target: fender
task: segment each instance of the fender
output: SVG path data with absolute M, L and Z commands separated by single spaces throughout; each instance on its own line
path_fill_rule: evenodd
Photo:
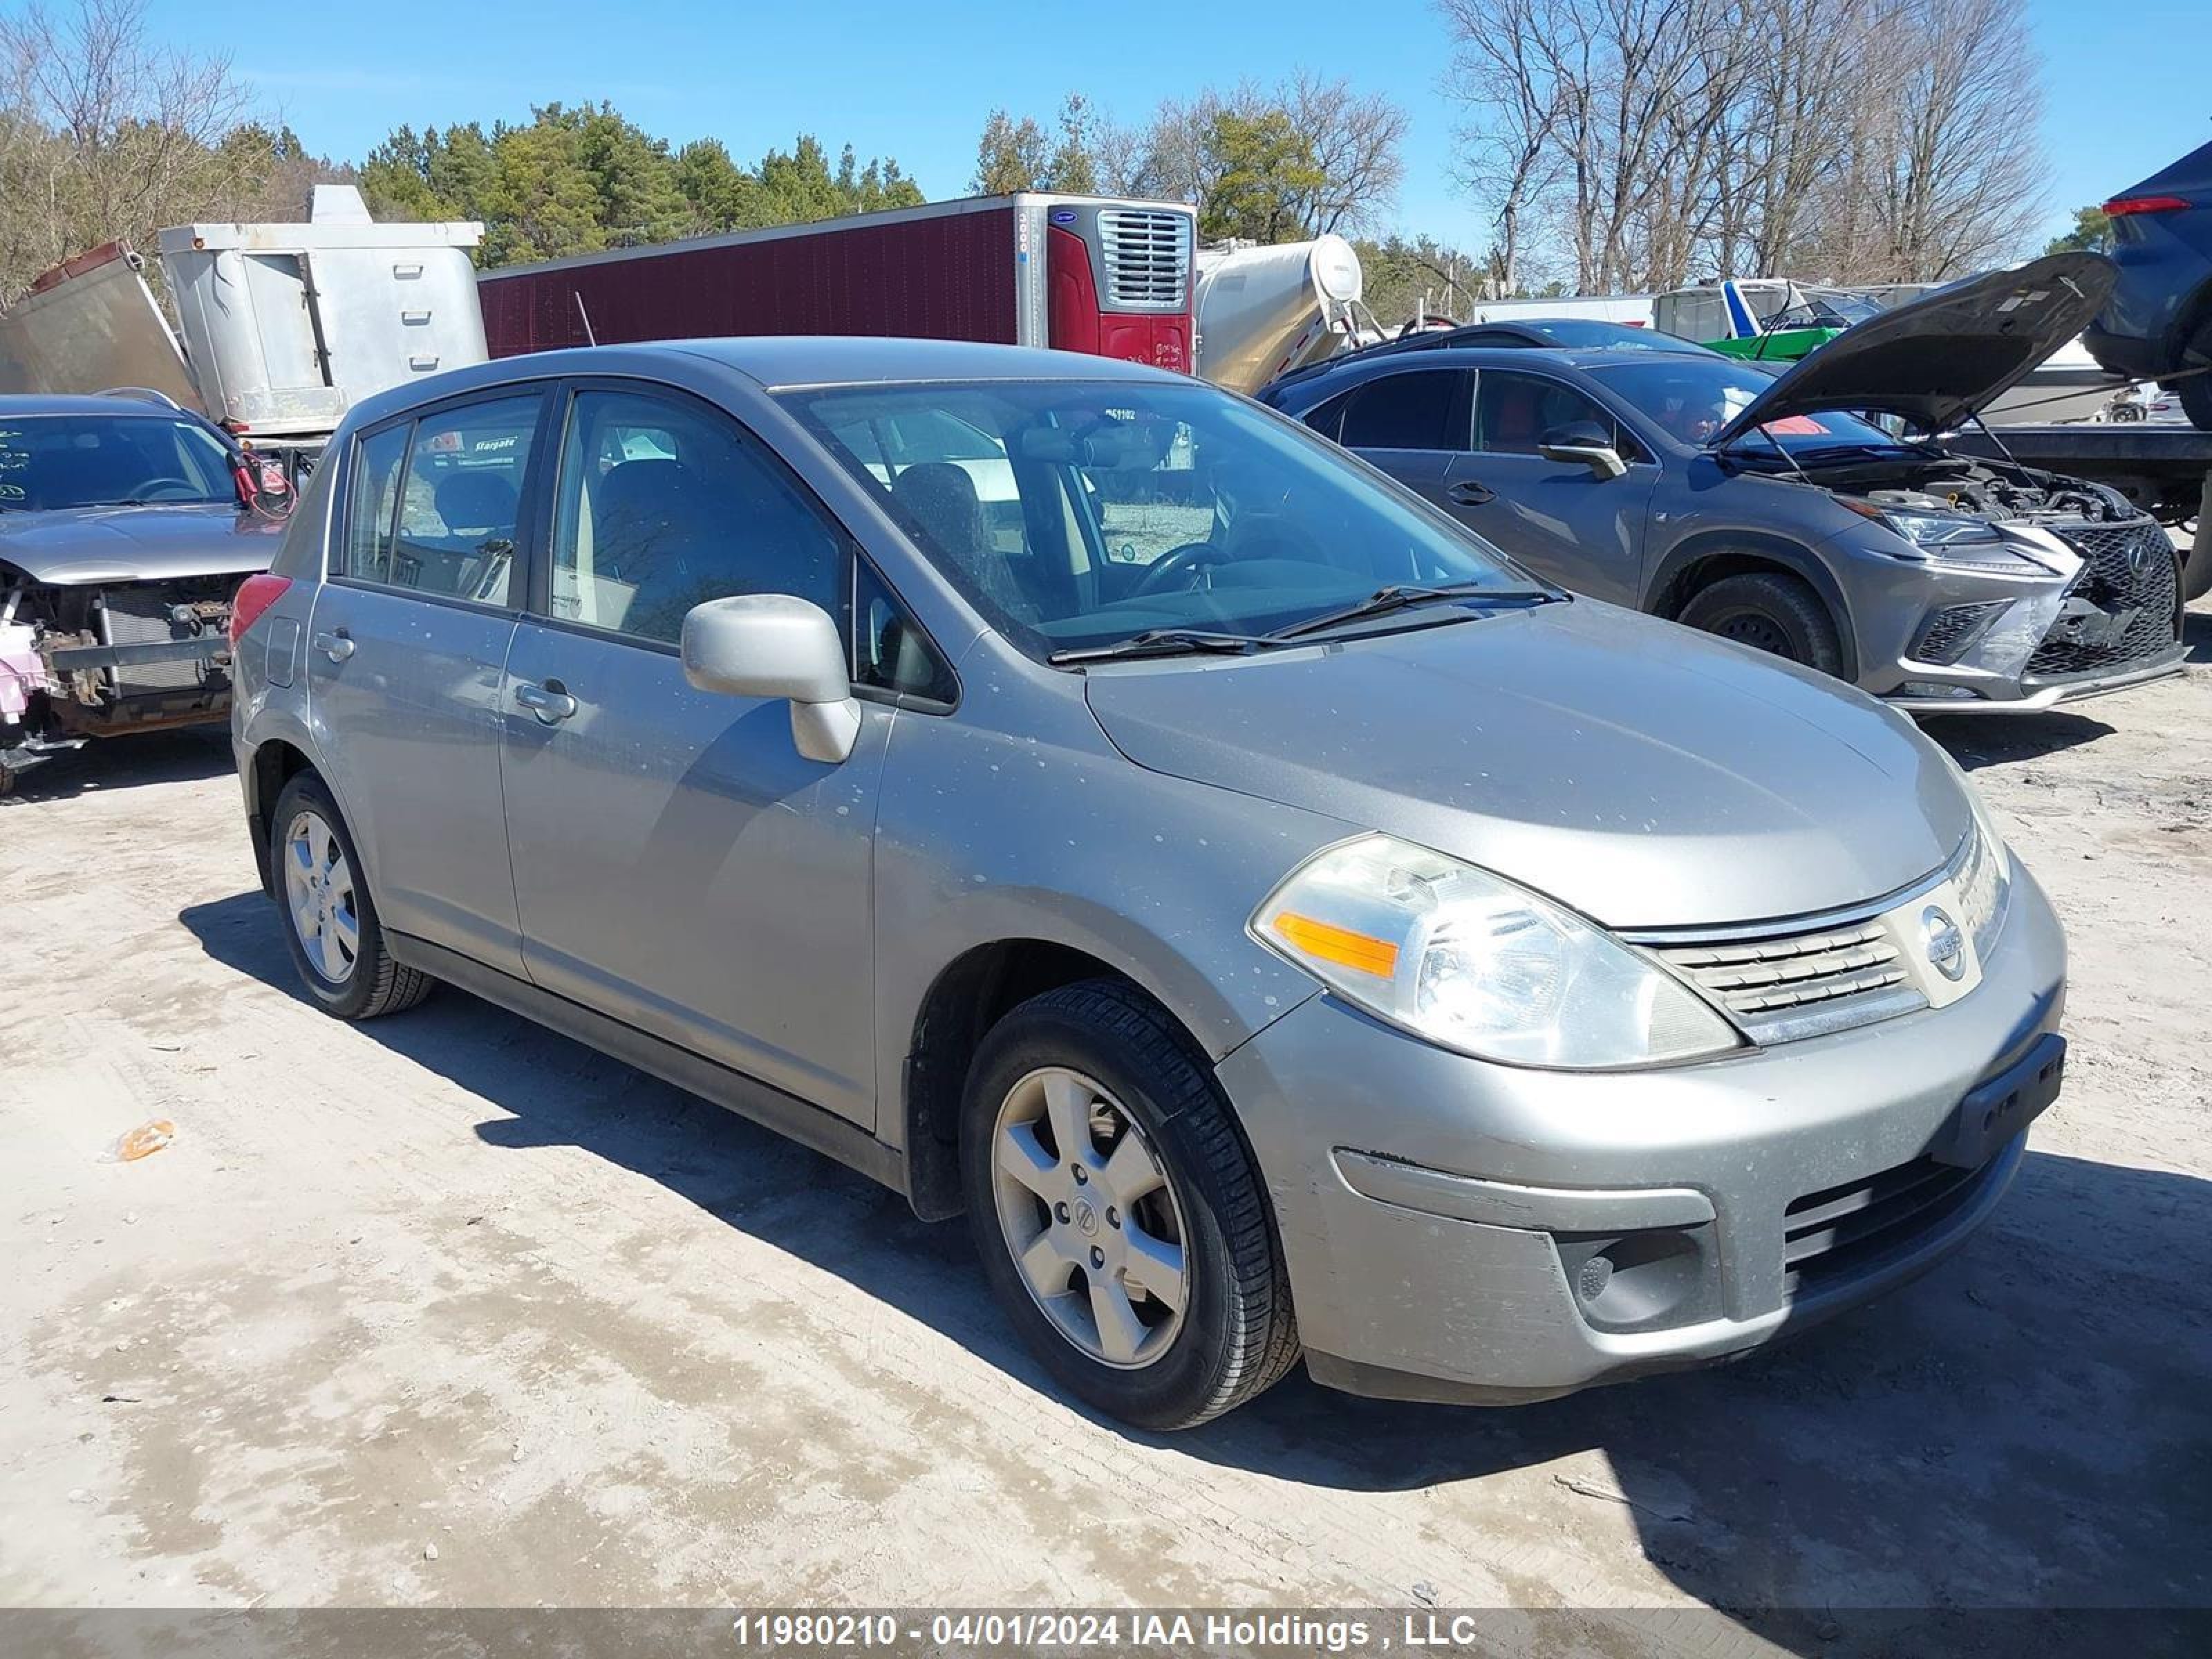
M 1859 659 L 1855 621 L 1836 575 L 1820 556 L 1798 541 L 1769 533 L 1736 529 L 1715 529 L 1697 533 L 1668 550 L 1646 582 L 1639 607 L 1654 615 L 1667 615 L 1680 609 L 1679 604 L 1661 610 L 1662 602 L 1672 596 L 1678 580 L 1698 562 L 1717 556 L 1740 555 L 1783 568 L 1802 577 L 1814 588 L 1836 622 L 1844 658 L 1842 678 L 1850 681 L 1857 677 Z

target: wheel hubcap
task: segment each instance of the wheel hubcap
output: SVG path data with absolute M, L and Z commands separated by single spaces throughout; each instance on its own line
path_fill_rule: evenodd
M 1189 1297 L 1186 1236 L 1179 1203 L 1161 1163 L 1126 1109 L 1093 1080 L 1063 1067 L 1031 1072 L 1014 1085 L 1000 1109 L 992 1139 L 994 1195 L 1002 1238 L 1025 1286 L 1038 1307 L 1067 1340 L 1094 1360 L 1118 1368 L 1138 1369 L 1152 1364 L 1173 1345 Z
M 1769 618 L 1755 614 L 1739 614 L 1725 620 L 1714 630 L 1722 636 L 1770 653 L 1795 658 L 1786 635 Z
M 360 933 L 354 878 L 333 830 L 318 811 L 305 810 L 295 816 L 285 834 L 284 854 L 286 898 L 292 925 L 311 966 L 321 980 L 340 986 L 350 977 L 358 957 Z

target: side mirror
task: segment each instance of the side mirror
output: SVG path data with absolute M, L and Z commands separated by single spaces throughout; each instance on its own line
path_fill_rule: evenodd
M 844 645 L 835 623 L 822 608 L 791 595 L 742 595 L 700 604 L 686 614 L 681 629 L 680 654 L 687 681 L 702 691 L 737 696 L 789 700 L 793 741 L 799 753 L 808 760 L 833 764 L 843 762 L 853 751 L 860 727 L 860 706 L 853 696 Z
M 1613 445 L 1612 436 L 1596 422 L 1585 420 L 1570 422 L 1544 433 L 1537 447 L 1542 458 L 1559 463 L 1584 465 L 1601 480 L 1622 477 L 1628 468 Z

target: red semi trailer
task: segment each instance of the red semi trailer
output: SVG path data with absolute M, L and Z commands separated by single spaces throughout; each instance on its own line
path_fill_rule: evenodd
M 981 198 L 485 271 L 477 279 L 489 349 L 494 357 L 576 345 L 703 337 L 805 333 L 938 337 L 1047 346 L 1149 363 L 1186 373 L 1194 370 L 1194 210 L 1184 204 L 1025 193 Z

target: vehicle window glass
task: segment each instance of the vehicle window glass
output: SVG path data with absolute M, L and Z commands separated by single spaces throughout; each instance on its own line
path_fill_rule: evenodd
M 1588 398 L 1564 384 L 1542 377 L 1510 371 L 1484 370 L 1478 376 L 1475 400 L 1476 449 L 1484 453 L 1537 454 L 1542 434 L 1573 422 L 1593 422 L 1611 435 L 1615 427 L 1611 416 Z
M 1340 441 L 1346 447 L 1432 450 L 1455 450 L 1462 447 L 1448 430 L 1460 382 L 1458 370 L 1426 370 L 1385 376 L 1364 385 L 1352 393 L 1344 419 Z
M 1144 469 L 1093 469 L 1084 474 L 1087 494 L 1108 560 L 1121 563 L 1148 566 L 1174 549 L 1206 542 L 1212 526 L 1215 503 L 1198 476 L 1189 426 L 1178 422 L 1158 465 Z
M 1587 372 L 1679 442 L 1693 447 L 1705 444 L 1772 385 L 1772 377 L 1753 366 L 1719 356 L 1637 359 L 1625 353 L 1621 359 L 1591 367 Z M 1794 457 L 1810 456 L 1825 449 L 1899 448 L 1895 437 L 1864 419 L 1842 410 L 1824 410 L 1773 421 L 1760 431 L 1747 434 L 1733 447 L 1735 453 L 1751 454 L 1783 449 Z
M 438 410 L 416 422 L 401 471 L 392 530 L 364 562 L 348 565 L 352 574 L 410 591 L 502 606 L 514 603 L 516 530 L 541 398 L 534 392 Z M 372 477 L 354 497 L 358 503 L 376 486 Z
M 1346 392 L 1330 398 L 1308 413 L 1304 418 L 1304 423 L 1312 429 L 1334 441 L 1339 440 L 1345 410 L 1355 392 Z
M 229 452 L 218 436 L 198 422 L 158 416 L 92 414 L 18 416 L 0 420 L 0 510 L 46 511 L 110 505 L 237 503 Z
M 401 467 L 412 428 L 404 422 L 365 437 L 357 443 L 348 495 L 348 516 L 343 573 L 363 580 L 382 582 L 390 581 L 394 515 Z
M 854 577 L 853 678 L 858 684 L 949 703 L 955 700 L 957 690 L 951 668 L 866 559 L 854 559 Z
M 1531 580 L 1489 546 L 1306 431 L 1202 384 L 1106 380 L 940 383 L 793 390 L 780 398 L 860 483 L 880 492 L 885 510 L 990 623 L 1032 655 L 1118 641 L 1152 629 L 1192 628 L 1246 633 L 1280 627 L 1364 599 L 1384 584 L 1458 581 L 1525 589 Z M 857 434 L 886 431 L 892 418 L 921 410 L 943 410 L 963 429 L 988 434 L 1000 460 L 986 464 L 912 459 L 894 469 L 866 459 Z M 1007 492 L 1021 535 L 994 536 L 982 505 L 990 490 Z
M 690 404 L 644 394 L 587 389 L 574 397 L 567 419 L 552 542 L 551 615 L 669 644 L 678 641 L 684 614 L 699 603 L 744 593 L 791 593 L 838 614 L 844 541 L 758 448 L 729 422 Z

